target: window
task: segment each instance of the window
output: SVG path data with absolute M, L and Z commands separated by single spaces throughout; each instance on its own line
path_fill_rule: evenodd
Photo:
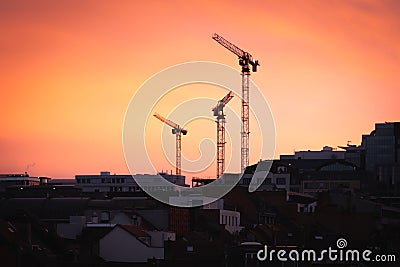
M 277 178 L 276 180 L 276 184 L 281 185 L 285 185 L 286 183 L 286 179 L 284 178 Z
M 271 178 L 266 178 L 264 182 L 266 184 L 271 184 L 272 183 Z
M 276 214 L 267 212 L 266 213 L 260 214 L 259 220 L 260 224 L 265 224 L 270 225 L 275 224 L 275 220 Z
M 246 252 L 245 255 L 245 265 L 243 266 L 257 266 L 259 265 L 259 261 L 258 261 L 256 253 L 248 252 Z
M 287 172 L 287 168 L 284 166 L 280 166 L 277 168 L 277 172 L 280 173 L 286 173 Z
M 319 183 L 319 188 L 322 189 L 328 189 L 329 185 L 328 187 L 328 183 L 322 182 Z

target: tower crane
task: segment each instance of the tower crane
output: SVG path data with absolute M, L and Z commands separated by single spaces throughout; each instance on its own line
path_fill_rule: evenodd
M 250 64 L 252 67 L 251 71 L 256 72 L 259 65 L 258 60 L 253 60 L 253 56 L 249 53 L 244 51 L 235 45 L 231 43 L 218 34 L 214 33 L 212 38 L 224 47 L 233 53 L 238 56 L 239 64 L 242 68 L 242 100 L 241 117 L 242 121 L 241 134 L 241 170 L 243 171 L 249 164 L 249 86 Z
M 176 138 L 176 176 L 181 175 L 181 134 L 186 135 L 188 131 L 182 128 L 177 124 L 165 118 L 157 113 L 155 113 L 154 116 L 164 123 L 172 127 L 172 134 L 175 134 Z
M 234 97 L 232 91 L 230 91 L 227 95 L 220 100 L 219 100 L 217 104 L 212 110 L 214 114 L 215 117 L 216 115 L 217 131 L 217 165 L 216 178 L 219 178 L 223 173 L 225 169 L 225 142 L 225 119 L 224 108 L 227 103 Z

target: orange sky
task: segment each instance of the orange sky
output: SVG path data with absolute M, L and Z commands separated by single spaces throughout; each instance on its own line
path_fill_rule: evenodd
M 361 142 L 361 134 L 371 132 L 375 122 L 399 121 L 400 77 L 398 73 L 400 60 L 400 1 L 212 1 L 194 4 L 189 1 L 118 1 L 118 6 L 109 1 L 0 1 L 0 85 L 1 115 L 0 148 L 1 154 L 0 173 L 24 172 L 28 169 L 30 174 L 61 178 L 71 178 L 77 173 L 96 173 L 105 169 L 116 173 L 128 173 L 122 150 L 122 126 L 125 111 L 132 95 L 147 78 L 166 67 L 184 62 L 197 60 L 214 61 L 238 68 L 236 57 L 211 39 L 212 33 L 217 32 L 240 47 L 251 52 L 261 65 L 258 72 L 251 76 L 266 96 L 274 115 L 276 126 L 276 155 L 304 149 L 320 149 L 325 145 L 344 145 L 349 140 L 356 144 Z M 159 170 L 173 168 L 161 160 Z M 203 175 L 214 175 L 215 169 L 211 169 Z M 189 158 L 191 152 L 183 150 Z

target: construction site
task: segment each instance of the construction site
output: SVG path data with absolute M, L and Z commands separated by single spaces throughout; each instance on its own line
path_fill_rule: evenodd
M 258 60 L 253 60 L 253 56 L 216 33 L 212 35 L 212 39 L 214 40 L 238 58 L 238 63 L 241 68 L 241 112 L 240 145 L 240 170 L 243 172 L 248 165 L 249 167 L 250 141 L 250 107 L 249 98 L 250 92 L 249 81 L 251 72 L 257 72 L 257 68 L 259 65 Z M 231 100 L 234 96 L 233 92 L 229 91 L 225 96 L 218 100 L 216 105 L 212 109 L 216 124 L 216 171 L 215 178 L 222 176 L 225 170 L 225 155 L 226 137 L 225 130 L 226 116 L 224 112 L 224 108 Z M 172 134 L 175 135 L 175 175 L 181 176 L 182 162 L 181 164 L 182 154 L 182 135 L 186 135 L 188 131 L 182 128 L 177 123 L 165 118 L 157 113 L 153 116 L 172 128 Z M 203 178 L 192 177 L 198 181 Z M 212 179 L 207 178 L 208 182 Z
M 337 267 L 400 266 L 400 124 L 399 111 L 400 81 L 398 73 L 400 61 L 400 1 L 337 0 L 281 1 L 183 1 L 83 1 L 20 0 L 0 2 L 0 97 L 2 101 L 0 123 L 0 267 L 7 267 L 285 267 L 333 266 Z

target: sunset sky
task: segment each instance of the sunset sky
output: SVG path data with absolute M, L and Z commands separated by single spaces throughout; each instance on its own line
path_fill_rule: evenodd
M 191 61 L 214 61 L 239 69 L 236 57 L 211 39 L 213 32 L 218 33 L 253 55 L 260 63 L 259 71 L 250 76 L 264 93 L 274 116 L 276 129 L 276 159 L 281 154 L 289 154 L 296 150 L 319 150 L 325 145 L 334 146 L 345 145 L 349 139 L 354 144 L 361 143 L 361 135 L 373 130 L 375 122 L 400 121 L 400 74 L 400 1 L 197 1 L 124 1 L 18 1 L 0 1 L 0 83 L 1 115 L 0 148 L 1 154 L 0 173 L 21 173 L 27 170 L 30 175 L 57 178 L 73 178 L 75 174 L 90 174 L 108 170 L 114 173 L 128 173 L 122 149 L 122 127 L 125 112 L 132 96 L 146 79 L 163 69 L 176 64 Z M 182 152 L 189 158 L 196 157 L 197 147 L 192 151 L 186 144 Z M 173 169 L 164 159 L 160 159 L 158 169 Z M 179 95 L 183 99 L 193 97 L 193 90 Z M 214 176 L 215 170 L 213 166 L 202 175 Z M 225 92 L 219 91 L 209 97 L 222 97 Z M 160 139 L 160 132 L 154 131 L 154 139 Z M 211 137 L 215 139 L 215 130 L 210 130 Z

